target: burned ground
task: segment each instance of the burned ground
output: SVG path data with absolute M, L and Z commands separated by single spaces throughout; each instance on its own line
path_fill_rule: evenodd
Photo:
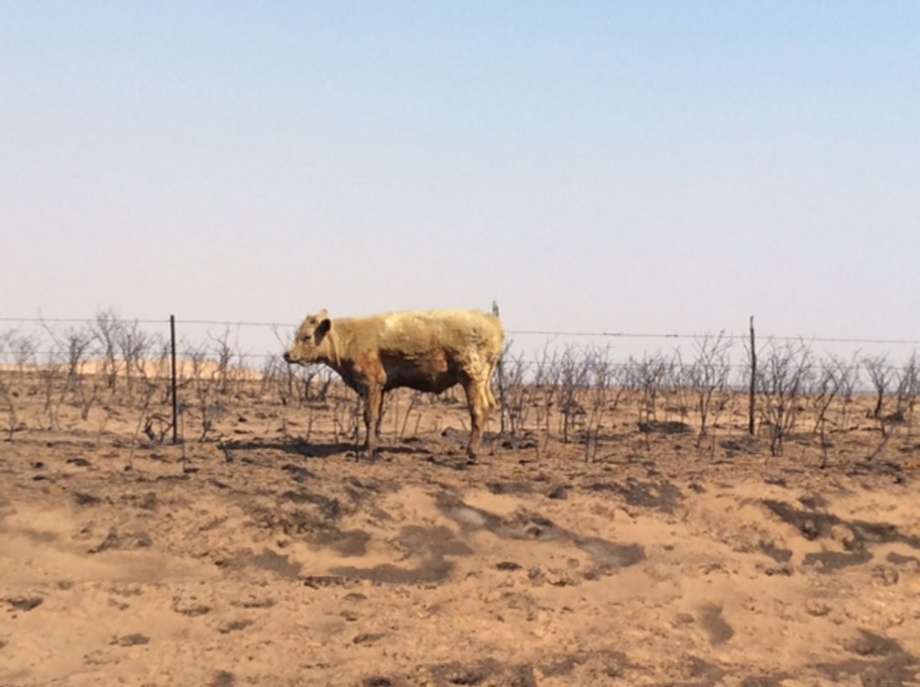
M 492 435 L 479 465 L 466 466 L 461 406 L 450 403 L 422 405 L 418 432 L 400 436 L 406 420 L 395 421 L 379 462 L 358 462 L 351 444 L 327 421 L 313 421 L 309 439 L 296 431 L 301 409 L 250 399 L 214 424 L 212 439 L 173 446 L 136 433 L 136 419 L 107 420 L 104 433 L 63 415 L 54 432 L 41 427 L 41 398 L 18 415 L 28 426 L 0 446 L 0 685 L 171 685 L 756 685 L 917 684 L 920 652 L 920 524 L 917 452 L 898 446 L 868 462 L 876 437 L 864 424 L 834 438 L 841 449 L 827 462 L 818 437 L 799 436 L 780 457 L 770 457 L 766 443 L 745 438 L 742 418 L 729 418 L 712 441 L 699 450 L 685 432 L 641 432 L 628 414 L 616 415 L 595 455 L 576 442 Z

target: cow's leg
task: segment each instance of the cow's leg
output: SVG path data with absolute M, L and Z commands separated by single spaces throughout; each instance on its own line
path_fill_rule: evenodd
M 381 428 L 383 417 L 383 411 L 385 395 L 385 392 L 381 391 L 377 408 L 377 414 L 375 424 L 375 435 L 379 442 L 381 435 Z
M 480 445 L 483 430 L 488 420 L 489 410 L 483 381 L 475 377 L 468 377 L 462 381 L 467 399 L 471 422 L 471 431 L 467 451 L 469 462 L 475 462 Z
M 493 409 L 497 407 L 498 403 L 495 398 L 492 387 L 492 380 L 497 363 L 493 362 L 488 364 L 486 372 L 485 383 L 485 390 L 489 408 Z
M 376 457 L 377 447 L 377 428 L 379 424 L 380 413 L 382 405 L 383 391 L 381 387 L 373 384 L 368 386 L 365 402 L 364 416 L 366 431 L 366 441 L 365 446 L 369 459 L 372 460 Z

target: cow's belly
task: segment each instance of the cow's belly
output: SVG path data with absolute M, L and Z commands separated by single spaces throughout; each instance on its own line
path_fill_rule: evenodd
M 458 380 L 456 374 L 442 373 L 434 373 L 423 370 L 400 370 L 398 374 L 388 375 L 385 390 L 400 387 L 406 387 L 421 391 L 439 393 L 456 384 Z
M 421 391 L 440 393 L 458 382 L 458 377 L 455 369 L 443 355 L 430 355 L 419 359 L 411 360 L 388 360 L 384 361 L 387 379 L 385 388 L 407 387 Z

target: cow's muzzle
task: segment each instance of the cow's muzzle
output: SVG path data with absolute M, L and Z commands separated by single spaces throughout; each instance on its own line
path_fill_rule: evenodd
M 290 365 L 291 361 L 290 356 L 288 352 L 284 352 L 282 356 L 283 360 Z

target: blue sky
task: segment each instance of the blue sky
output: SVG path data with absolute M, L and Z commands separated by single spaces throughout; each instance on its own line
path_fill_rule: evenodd
M 6 315 L 83 316 L 110 305 L 129 316 L 293 321 L 324 306 L 336 316 L 405 308 L 484 307 L 497 298 L 509 328 L 695 331 L 742 328 L 753 313 L 763 330 L 783 334 L 920 338 L 920 136 L 920 3 L 790 2 L 243 3 L 0 2 L 0 232 L 3 238 L 0 309 Z

